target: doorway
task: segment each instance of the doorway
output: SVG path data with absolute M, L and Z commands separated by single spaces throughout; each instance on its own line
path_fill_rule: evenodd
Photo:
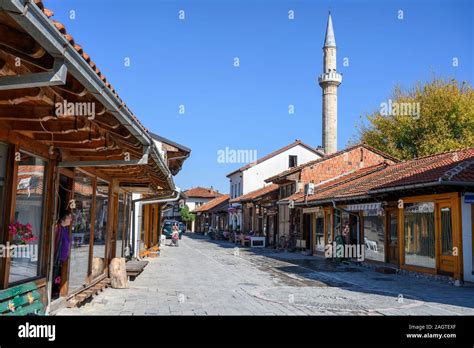
M 398 224 L 398 211 L 399 210 L 395 209 L 388 210 L 386 215 L 387 219 L 386 223 L 387 229 L 387 262 L 399 266 L 399 255 L 398 232 L 399 231 Z
M 68 256 L 66 260 L 61 261 L 62 256 L 59 254 L 70 253 L 70 245 L 62 245 L 71 239 L 71 225 L 67 229 L 68 235 L 61 238 L 59 231 L 59 223 L 55 224 L 53 243 L 53 275 L 51 291 L 51 299 L 54 300 L 60 297 L 66 296 L 68 293 L 68 279 L 70 259 Z M 56 197 L 57 201 L 56 208 L 56 215 L 60 220 L 66 213 L 70 213 L 74 207 L 73 196 L 73 173 L 63 170 L 59 176 L 59 182 L 58 193 Z
M 312 227 L 311 214 L 303 214 L 303 240 L 304 242 L 302 246 L 306 250 L 311 250 L 311 243 Z

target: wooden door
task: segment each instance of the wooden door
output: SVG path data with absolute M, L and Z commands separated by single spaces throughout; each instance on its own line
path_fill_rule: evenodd
M 441 272 L 452 273 L 454 272 L 455 264 L 455 257 L 453 254 L 453 208 L 450 202 L 437 204 L 437 222 L 439 253 L 439 269 Z
M 387 248 L 387 262 L 395 265 L 399 265 L 399 253 L 398 230 L 399 229 L 398 216 L 399 214 L 398 209 L 391 209 L 387 210 L 386 219 L 386 228 L 387 234 L 386 232 Z

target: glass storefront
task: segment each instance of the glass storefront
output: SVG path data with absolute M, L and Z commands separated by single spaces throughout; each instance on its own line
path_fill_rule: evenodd
M 125 228 L 127 224 L 127 216 L 125 215 L 126 209 L 126 194 L 120 194 L 118 201 L 118 220 L 117 227 L 116 246 L 115 257 L 123 257 L 124 246 L 125 242 Z
M 93 191 L 93 178 L 81 172 L 77 172 L 75 177 L 74 188 L 74 192 L 75 208 L 73 208 L 72 230 L 72 243 L 70 257 L 69 280 L 69 291 L 71 292 L 82 286 L 86 281 L 89 271 L 89 259 L 92 213 Z
M 9 227 L 10 238 L 11 242 L 15 247 L 15 252 L 11 259 L 9 279 L 9 284 L 39 276 L 39 267 L 40 245 L 43 233 L 43 212 L 44 206 L 46 161 L 25 153 L 20 153 L 18 165 L 18 174 L 16 190 L 16 200 L 14 221 Z M 2 156 L 6 155 L 5 149 L 2 149 Z
M 422 202 L 418 203 L 406 203 L 404 209 L 404 224 L 405 264 L 431 268 L 435 268 L 435 224 L 434 203 L 430 202 Z
M 109 184 L 106 182 L 98 178 L 96 186 L 95 207 L 95 221 L 94 228 L 93 251 L 93 258 L 105 258 L 105 252 L 107 225 L 108 210 L 108 206 Z
M 363 210 L 363 217 L 364 240 L 365 248 L 365 258 L 371 260 L 383 262 L 385 261 L 385 218 L 383 209 L 375 209 L 373 210 Z
M 323 252 L 325 248 L 324 233 L 324 215 L 323 211 L 320 211 L 315 214 L 316 223 L 315 224 L 315 250 L 321 252 Z

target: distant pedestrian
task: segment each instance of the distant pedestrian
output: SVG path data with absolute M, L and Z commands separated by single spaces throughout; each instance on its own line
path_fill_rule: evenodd
M 172 241 L 172 245 L 179 246 L 178 244 L 179 240 L 179 229 L 177 224 L 175 223 L 172 228 L 172 232 L 171 237 Z

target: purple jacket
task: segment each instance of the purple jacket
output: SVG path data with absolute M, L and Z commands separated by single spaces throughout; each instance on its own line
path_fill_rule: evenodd
M 67 260 L 69 256 L 70 249 L 70 245 L 69 228 L 66 226 L 58 225 L 58 233 L 56 241 L 56 246 L 58 254 L 59 252 L 58 258 L 59 256 L 59 261 L 63 262 Z

